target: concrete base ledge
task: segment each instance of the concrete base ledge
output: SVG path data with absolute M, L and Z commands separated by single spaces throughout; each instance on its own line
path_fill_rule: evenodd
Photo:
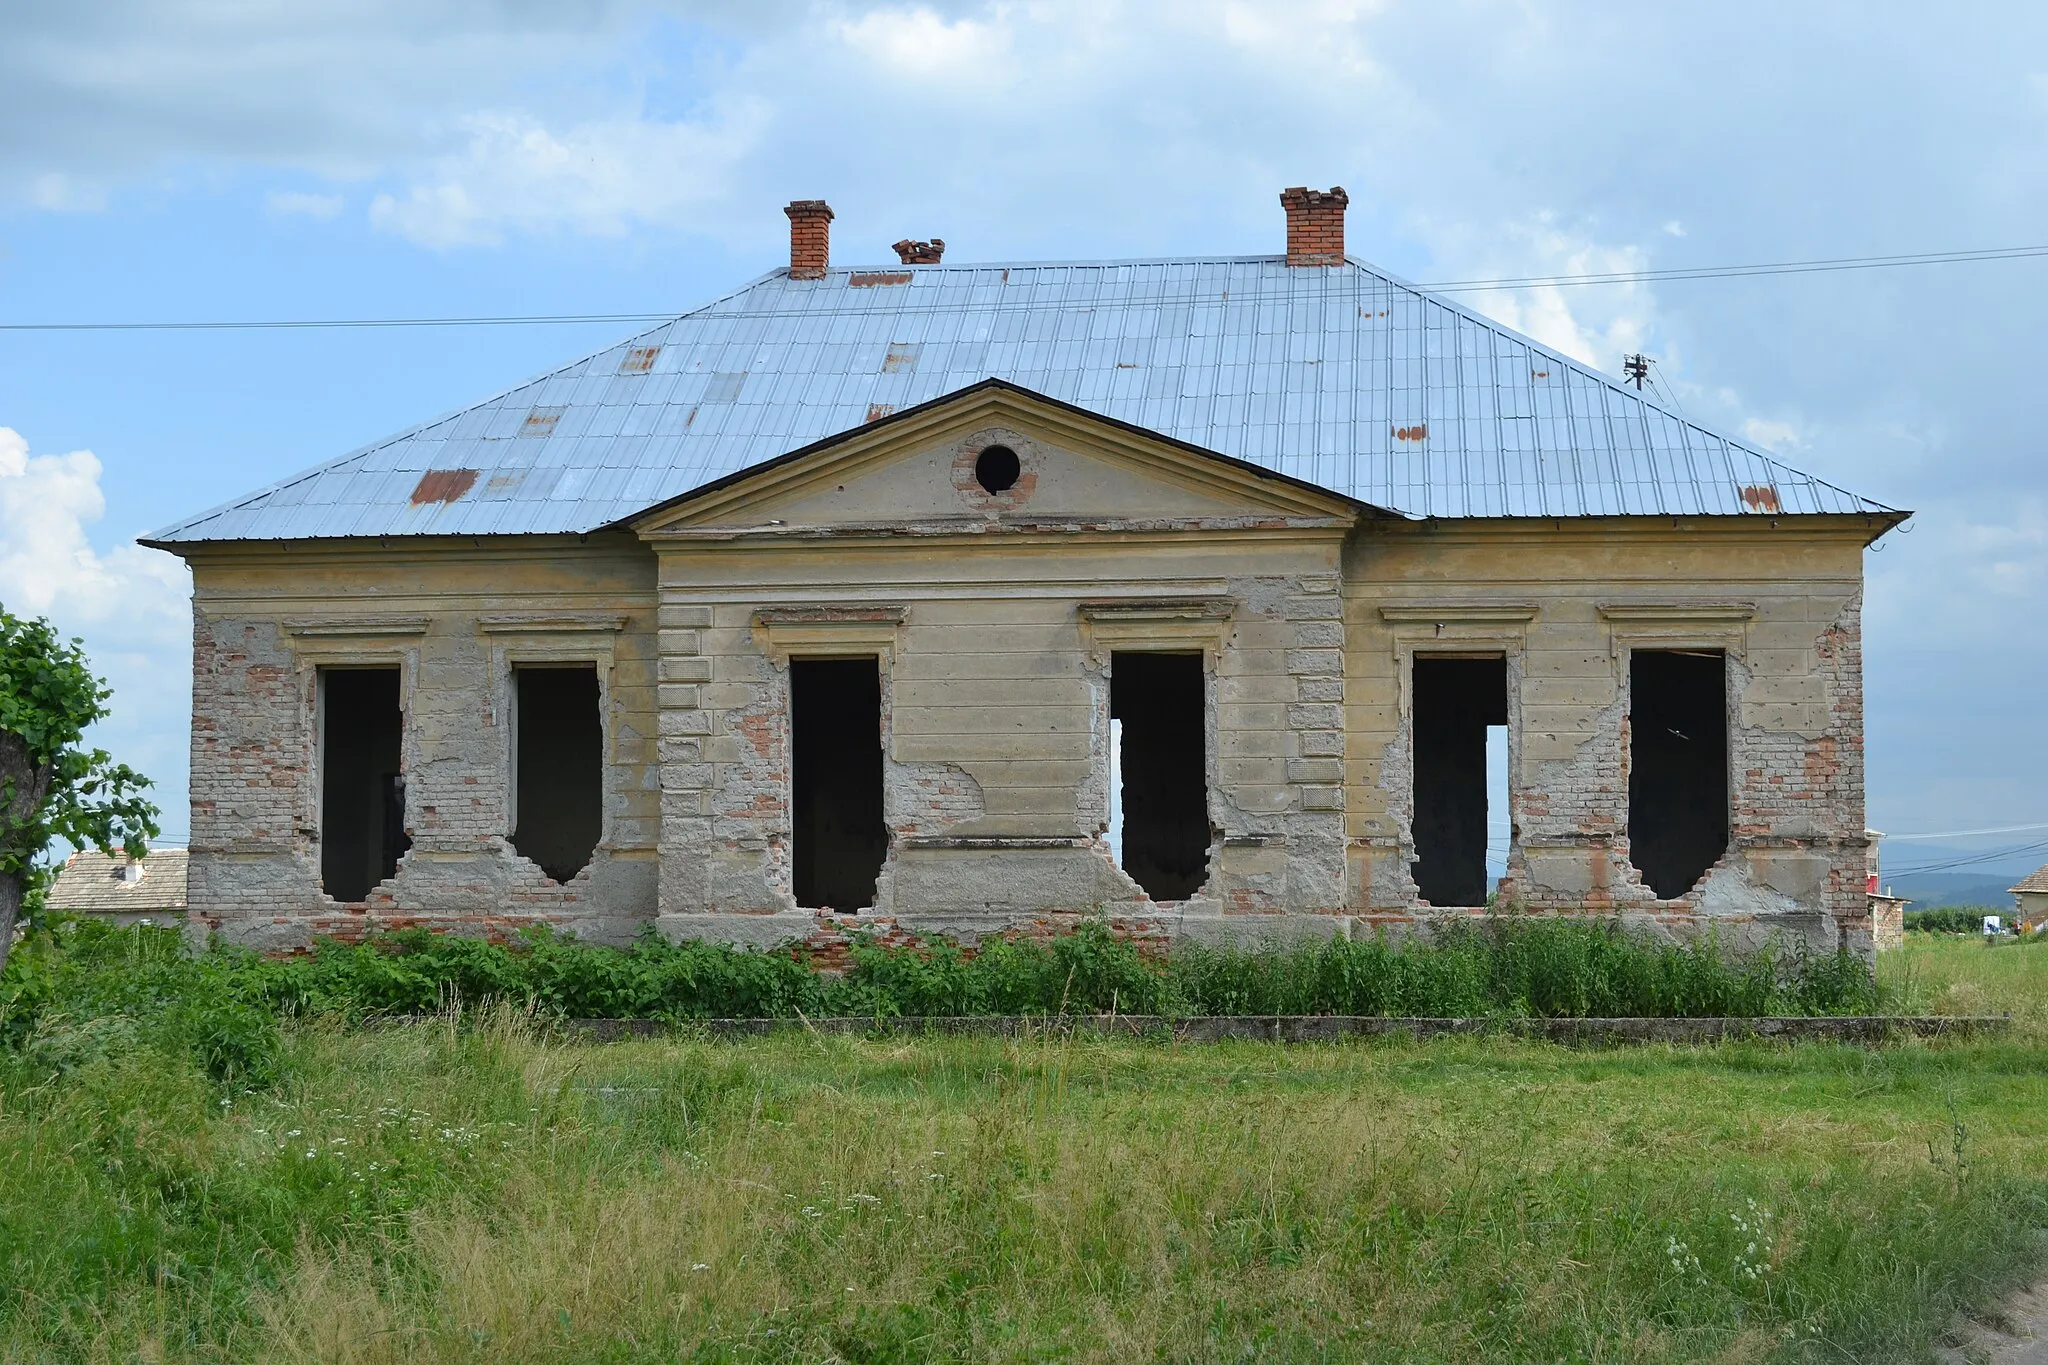
M 678 1023 L 632 1019 L 577 1019 L 564 1024 L 571 1036 L 592 1041 L 671 1035 L 737 1038 L 801 1031 L 842 1036 L 1034 1036 L 1078 1032 L 1118 1036 L 1169 1037 L 1175 1041 L 1210 1042 L 1237 1040 L 1308 1042 L 1377 1037 L 1427 1038 L 1465 1034 L 1495 1034 L 1581 1044 L 1696 1043 L 1755 1038 L 1879 1043 L 1910 1038 L 1967 1037 L 2005 1032 L 2011 1026 L 2010 1016 L 1866 1016 L 1844 1017 L 1499 1019 L 1479 1018 L 1399 1018 L 1364 1016 L 1205 1016 L 1185 1018 L 1127 1015 L 716 1019 Z

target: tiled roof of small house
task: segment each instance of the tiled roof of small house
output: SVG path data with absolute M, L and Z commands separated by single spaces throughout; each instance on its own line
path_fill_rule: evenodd
M 1653 398 L 1469 310 L 1361 263 L 1301 270 L 1278 257 L 831 269 L 820 279 L 796 279 L 782 268 L 710 304 L 470 408 L 415 428 L 155 533 L 153 544 L 339 537 L 586 532 L 860 425 L 992 378 L 1414 518 L 1863 514 L 1891 522 L 1894 509 L 1829 484 L 1671 411 Z
M 181 913 L 187 906 L 188 851 L 181 848 L 157 848 L 138 861 L 90 850 L 74 853 L 60 870 L 46 901 L 50 908 L 75 913 L 119 913 L 128 914 Z
M 2044 866 L 2029 875 L 2009 889 L 2009 893 L 2048 893 L 2048 866 Z

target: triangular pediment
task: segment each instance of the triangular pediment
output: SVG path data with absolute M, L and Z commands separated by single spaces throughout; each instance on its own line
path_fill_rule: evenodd
M 746 470 L 630 519 L 629 524 L 647 538 L 706 535 L 890 532 L 1062 527 L 1089 529 L 1237 525 L 1350 525 L 1361 505 L 1312 485 L 1099 416 L 1001 381 L 987 381 L 902 413 L 884 415 L 851 431 Z

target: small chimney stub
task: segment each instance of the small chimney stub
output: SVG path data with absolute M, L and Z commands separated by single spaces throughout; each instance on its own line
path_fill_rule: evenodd
M 1344 221 L 1349 196 L 1341 186 L 1322 191 L 1292 186 L 1279 194 L 1286 213 L 1287 233 L 1286 264 L 1291 267 L 1341 266 L 1345 264 Z
M 945 246 L 944 239 L 936 238 L 926 241 L 907 239 L 896 241 L 892 246 L 902 264 L 940 264 Z
M 793 279 L 823 279 L 828 268 L 830 224 L 835 216 L 825 200 L 795 200 L 785 207 L 785 212 L 789 219 L 791 235 L 789 276 Z

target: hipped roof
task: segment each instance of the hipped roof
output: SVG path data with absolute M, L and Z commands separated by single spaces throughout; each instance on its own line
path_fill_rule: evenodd
M 169 527 L 146 542 L 168 546 L 221 541 L 383 536 L 588 532 L 805 446 L 991 378 L 1413 518 L 1863 514 L 1890 525 L 1904 514 L 1799 471 L 1476 313 L 1363 264 L 1291 269 L 1280 256 L 1181 260 L 836 269 L 813 281 L 778 270 L 714 302 L 521 386 Z

